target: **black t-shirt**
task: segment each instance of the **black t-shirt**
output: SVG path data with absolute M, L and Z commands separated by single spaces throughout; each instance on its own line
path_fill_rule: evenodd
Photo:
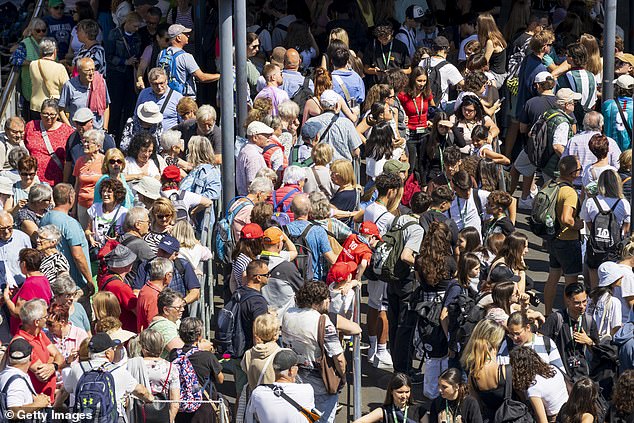
M 332 198 L 330 202 L 340 210 L 345 211 L 356 211 L 357 205 L 358 193 L 356 189 L 351 189 L 349 190 L 342 190 L 335 193 Z
M 363 63 L 370 67 L 376 67 L 382 70 L 397 69 L 405 69 L 410 67 L 411 63 L 407 46 L 399 40 L 393 39 L 391 42 L 384 46 L 374 38 L 369 44 L 365 51 L 363 58 Z M 386 77 L 384 73 L 374 75 L 374 81 L 380 83 L 384 81 Z
M 268 303 L 259 291 L 245 286 L 243 288 L 242 299 L 248 293 L 254 292 L 255 294 L 243 300 L 240 307 L 240 315 L 245 338 L 245 351 L 249 349 L 253 346 L 253 324 L 255 319 L 259 316 L 268 312 Z
M 609 407 L 605 421 L 612 423 L 634 423 L 634 413 L 629 415 L 625 415 L 620 413 L 612 406 Z
M 519 118 L 520 122 L 528 125 L 529 129 L 539 118 L 542 114 L 548 110 L 556 107 L 557 101 L 555 95 L 540 95 L 542 96 L 533 97 L 525 103 Z
M 506 236 L 515 231 L 515 227 L 512 222 L 508 216 L 505 216 L 499 219 L 493 218 L 488 220 L 483 224 L 482 233 L 484 241 L 490 235 L 494 233 L 502 233 Z
M 424 229 L 429 227 L 430 224 L 435 221 L 439 222 L 443 222 L 448 225 L 450 231 L 452 235 L 452 240 L 451 244 L 453 249 L 457 246 L 458 242 L 459 231 L 456 223 L 453 219 L 449 218 L 444 214 L 434 210 L 429 210 L 421 214 L 420 221 L 421 225 Z M 445 177 L 442 174 L 441 177 Z
M 222 372 L 222 366 L 214 354 L 208 351 L 199 351 L 192 354 L 189 359 L 196 373 L 201 387 L 205 384 L 208 378 L 211 378 L 213 382 L 217 382 L 217 375 Z M 170 351 L 169 359 L 170 363 L 178 357 L 176 348 Z M 183 355 L 194 347 L 191 345 L 184 345 L 182 351 Z M 207 391 L 211 391 L 209 387 Z
M 453 420 L 449 419 L 443 421 L 457 421 L 457 417 L 461 415 L 463 423 L 482 423 L 482 417 L 478 403 L 472 396 L 467 396 L 461 401 L 448 401 L 439 396 L 432 401 L 429 412 L 429 423 L 439 423 L 439 413 L 449 410 L 453 416 Z

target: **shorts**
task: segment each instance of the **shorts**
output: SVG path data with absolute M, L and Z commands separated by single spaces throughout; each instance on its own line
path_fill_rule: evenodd
M 583 267 L 582 261 L 581 242 L 578 240 L 566 240 L 554 239 L 548 243 L 549 259 L 549 267 L 555 269 L 562 269 L 564 276 L 574 276 L 582 273 Z
M 368 294 L 368 307 L 381 311 L 387 311 L 388 307 L 387 292 L 387 282 L 379 281 L 368 280 L 367 284 Z
M 527 177 L 532 177 L 535 173 L 537 169 L 535 165 L 531 163 L 525 150 L 523 148 L 517 158 L 513 164 L 513 166 L 522 176 Z

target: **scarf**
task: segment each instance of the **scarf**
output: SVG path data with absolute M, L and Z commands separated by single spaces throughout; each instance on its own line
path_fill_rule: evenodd
M 106 98 L 107 98 L 106 86 L 105 81 L 103 77 L 99 72 L 95 71 L 93 81 L 91 82 L 89 95 L 87 105 L 93 113 L 95 113 L 99 116 L 103 116 L 104 111 L 106 110 L 107 106 Z

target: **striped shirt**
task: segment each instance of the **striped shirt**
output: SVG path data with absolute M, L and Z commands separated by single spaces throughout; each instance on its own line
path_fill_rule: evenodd
M 566 370 L 565 368 L 556 344 L 551 338 L 550 341 L 550 351 L 546 348 L 545 341 L 546 336 L 534 334 L 531 342 L 528 342 L 522 345 L 533 349 L 544 362 L 559 368 L 566 375 Z M 497 358 L 498 364 L 509 364 L 509 345 L 508 347 L 509 340 L 505 339 L 501 345 Z
M 558 79 L 558 88 L 570 87 L 569 88 L 582 96 L 580 102 L 584 109 L 592 109 L 597 101 L 597 85 L 594 75 L 590 72 L 584 69 L 574 69 L 569 71 L 564 75 Z

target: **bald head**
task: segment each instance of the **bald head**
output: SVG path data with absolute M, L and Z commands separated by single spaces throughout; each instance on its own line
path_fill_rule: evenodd
M 310 212 L 311 208 L 311 204 L 309 198 L 307 194 L 296 194 L 291 203 L 291 210 L 294 214 L 296 220 L 303 218 L 305 220 L 308 216 Z
M 8 241 L 11 237 L 14 231 L 12 230 L 14 222 L 12 215 L 6 211 L 2 210 L 0 213 L 0 239 L 4 241 Z
M 284 60 L 286 52 L 286 49 L 283 47 L 275 47 L 272 51 L 271 56 L 271 60 L 270 58 L 271 63 L 278 65 L 281 69 L 284 65 Z
M 298 71 L 301 61 L 301 57 L 297 50 L 291 48 L 286 50 L 286 53 L 284 59 L 284 65 L 285 69 Z

